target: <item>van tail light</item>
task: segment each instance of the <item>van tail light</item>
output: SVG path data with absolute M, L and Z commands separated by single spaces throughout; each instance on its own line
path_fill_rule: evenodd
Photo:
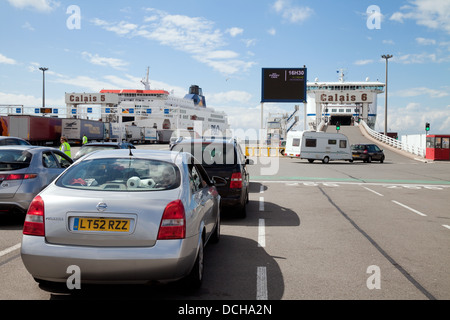
M 169 203 L 166 207 L 163 214 L 161 221 L 157 239 L 159 240 L 176 239 L 184 239 L 186 234 L 186 225 L 185 210 L 183 204 L 180 200 L 176 200 Z
M 238 188 L 242 188 L 242 175 L 240 172 L 236 172 L 232 174 L 230 182 L 230 187 L 231 189 Z
M 27 213 L 24 224 L 23 231 L 23 235 L 45 236 L 44 213 L 44 203 L 41 197 L 39 195 L 34 198 L 29 207 Z

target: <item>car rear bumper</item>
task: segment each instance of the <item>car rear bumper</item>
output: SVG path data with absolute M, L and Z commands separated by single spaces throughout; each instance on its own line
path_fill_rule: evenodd
M 195 262 L 199 240 L 197 236 L 180 240 L 160 240 L 152 247 L 88 247 L 50 244 L 46 242 L 44 237 L 23 235 L 21 251 L 22 260 L 29 273 L 36 279 L 54 282 L 66 282 L 73 272 L 67 272 L 69 266 L 79 266 L 82 283 L 146 283 L 150 281 L 171 281 L 180 279 L 189 274 Z

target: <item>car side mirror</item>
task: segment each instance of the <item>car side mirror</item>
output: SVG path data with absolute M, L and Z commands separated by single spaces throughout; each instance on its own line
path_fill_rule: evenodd
M 254 163 L 255 162 L 251 159 L 246 158 L 245 163 L 246 164 L 253 165 Z
M 216 187 L 222 187 L 227 185 L 227 183 L 226 179 L 223 178 L 218 176 L 213 176 L 211 179 L 213 183 Z

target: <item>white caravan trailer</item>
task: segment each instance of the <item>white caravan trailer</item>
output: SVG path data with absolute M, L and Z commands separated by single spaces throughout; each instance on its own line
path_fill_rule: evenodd
M 315 160 L 320 160 L 324 163 L 327 163 L 331 160 L 345 160 L 353 162 L 352 153 L 348 139 L 344 134 L 309 131 L 290 131 L 287 136 L 285 156 L 291 157 L 296 157 L 302 159 L 306 159 L 311 163 Z

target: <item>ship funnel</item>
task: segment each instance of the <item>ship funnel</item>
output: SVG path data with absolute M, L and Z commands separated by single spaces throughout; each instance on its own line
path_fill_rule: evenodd
M 204 96 L 203 97 L 202 89 L 197 85 L 191 85 L 189 89 L 189 93 L 183 98 L 187 99 L 191 99 L 194 101 L 194 105 L 204 107 L 206 107 L 206 100 Z

